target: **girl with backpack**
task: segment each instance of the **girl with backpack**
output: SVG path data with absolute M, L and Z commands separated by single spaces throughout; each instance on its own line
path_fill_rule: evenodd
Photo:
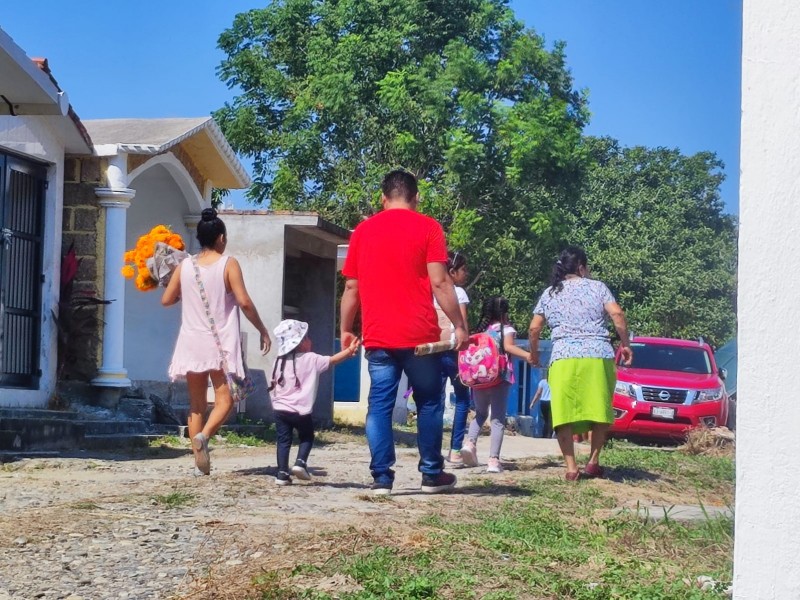
M 491 410 L 491 430 L 489 455 L 487 473 L 501 473 L 503 470 L 499 459 L 504 433 L 507 399 L 514 380 L 513 366 L 508 354 L 528 360 L 529 353 L 515 345 L 516 331 L 511 325 L 508 317 L 509 301 L 498 295 L 487 299 L 483 304 L 481 317 L 475 333 L 489 335 L 500 353 L 484 353 L 486 357 L 495 356 L 498 364 L 480 364 L 479 368 L 481 372 L 498 372 L 493 381 L 484 381 L 478 385 L 473 386 L 473 397 L 476 415 L 469 428 L 466 441 L 461 449 L 461 456 L 464 466 L 478 466 L 476 445 L 481 429 Z M 464 368 L 464 358 L 468 358 L 469 349 L 460 356 L 460 369 Z

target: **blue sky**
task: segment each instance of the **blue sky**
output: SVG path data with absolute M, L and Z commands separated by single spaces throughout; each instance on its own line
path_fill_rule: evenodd
M 585 133 L 613 136 L 626 145 L 678 147 L 686 154 L 711 149 L 725 162 L 727 178 L 721 190 L 729 212 L 738 213 L 741 19 L 741 0 L 511 0 L 517 15 L 549 42 L 566 40 L 567 60 L 577 87 L 589 89 L 592 120 Z M 219 33 L 230 25 L 236 13 L 265 4 L 251 0 L 142 0 L 131 2 L 41 0 L 5 7 L 0 25 L 30 56 L 48 57 L 54 74 L 81 118 L 205 116 L 231 98 L 231 92 L 216 78 L 215 69 L 223 57 L 215 45 Z M 235 194 L 235 204 L 243 205 L 242 195 Z

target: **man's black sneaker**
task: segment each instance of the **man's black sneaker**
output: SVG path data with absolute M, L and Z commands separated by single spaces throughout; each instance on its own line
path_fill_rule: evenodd
M 443 471 L 436 475 L 429 475 L 423 474 L 421 488 L 423 493 L 441 493 L 449 491 L 455 487 L 457 480 L 455 475 Z
M 281 471 L 276 475 L 275 480 L 276 485 L 283 486 L 290 485 L 292 482 L 290 475 L 288 473 Z
M 380 496 L 390 495 L 392 490 L 392 483 L 374 482 L 371 486 L 371 490 L 373 495 Z

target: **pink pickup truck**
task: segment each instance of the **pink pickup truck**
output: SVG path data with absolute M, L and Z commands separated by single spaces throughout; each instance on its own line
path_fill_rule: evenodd
M 729 400 L 724 383 L 726 371 L 717 367 L 712 348 L 702 340 L 696 341 L 665 338 L 637 337 L 631 342 L 634 357 L 632 365 L 628 367 L 621 365 L 617 354 L 618 377 L 613 401 L 614 421 L 610 434 L 615 437 L 681 439 L 689 429 L 702 426 L 711 427 L 727 425 Z

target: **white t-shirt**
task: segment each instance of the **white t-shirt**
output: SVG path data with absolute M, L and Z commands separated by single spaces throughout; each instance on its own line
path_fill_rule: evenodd
M 454 286 L 458 302 L 459 305 L 464 304 L 469 304 L 470 301 L 466 292 L 464 289 L 458 286 Z M 434 296 L 434 307 L 438 310 L 441 308 L 436 298 Z
M 449 339 L 452 343 L 455 339 L 455 334 L 453 325 L 447 316 L 441 308 L 435 297 L 434 298 L 434 307 L 436 310 L 440 328 L 442 332 L 441 339 L 445 341 Z M 469 304 L 470 301 L 466 292 L 464 289 L 458 286 L 454 286 L 459 305 L 464 305 Z
M 545 378 L 539 381 L 537 388 L 542 390 L 539 400 L 543 402 L 551 402 L 551 392 L 549 384 Z

